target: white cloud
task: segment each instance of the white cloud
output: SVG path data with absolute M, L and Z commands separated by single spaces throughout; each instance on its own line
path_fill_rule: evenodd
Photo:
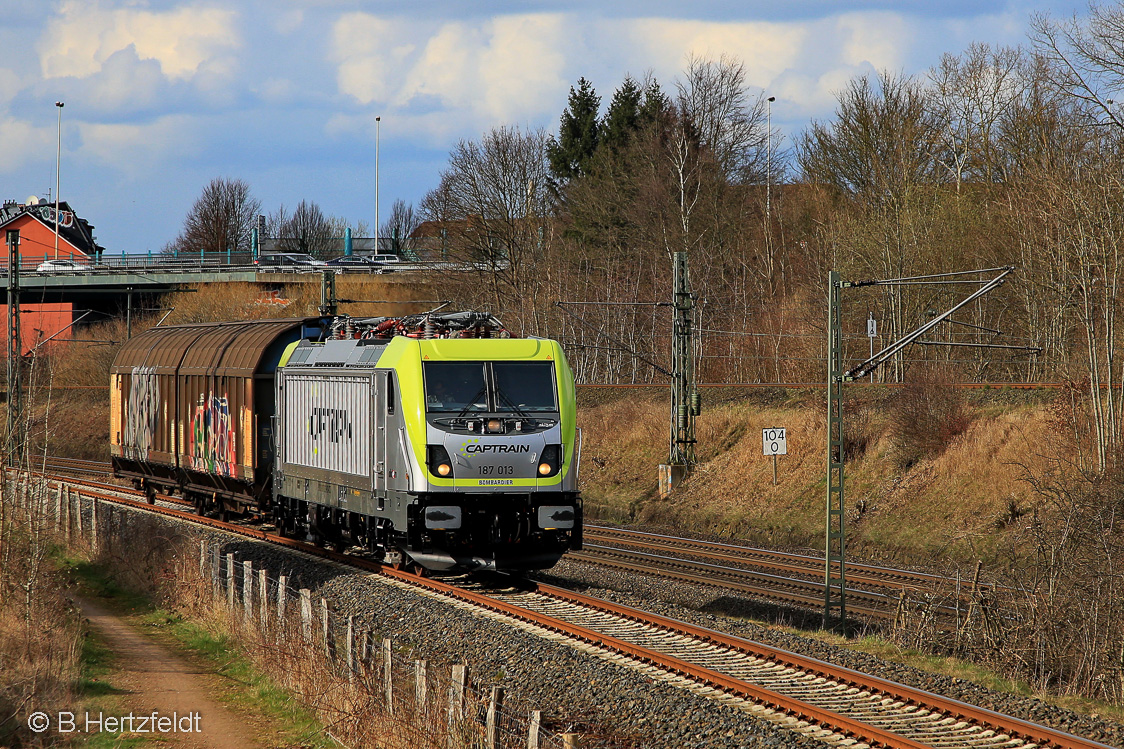
M 356 12 L 343 15 L 336 22 L 333 29 L 333 48 L 338 65 L 337 72 L 337 84 L 341 92 L 353 97 L 363 104 L 386 101 L 390 97 L 392 77 L 401 71 L 395 70 L 394 42 L 402 37 L 407 30 L 405 25 L 364 13 Z
M 26 164 L 43 159 L 49 155 L 54 160 L 56 130 L 37 127 L 27 121 L 4 116 L 0 121 L 0 143 L 4 144 L 5 158 L 0 161 L 0 173 L 14 173 Z
M 85 78 L 99 73 L 114 54 L 132 47 L 140 60 L 155 60 L 166 77 L 181 80 L 191 79 L 201 71 L 230 71 L 234 68 L 232 52 L 242 45 L 235 28 L 236 12 L 217 7 L 183 7 L 160 12 L 134 8 L 103 9 L 99 2 L 88 3 L 72 0 L 63 4 L 58 14 L 48 21 L 39 43 L 40 65 L 44 78 L 73 77 Z
M 741 60 L 745 63 L 748 84 L 765 89 L 783 71 L 801 62 L 801 54 L 808 32 L 807 26 L 799 23 L 739 22 L 729 23 L 648 18 L 622 22 L 617 32 L 618 39 L 627 39 L 633 48 L 634 59 L 647 62 L 657 72 L 657 78 L 670 79 L 682 71 L 690 55 L 716 60 L 725 54 Z
M 99 75 L 93 77 L 82 93 L 86 106 L 104 111 L 122 112 L 145 107 L 156 101 L 164 79 L 155 60 L 138 60 L 135 49 L 131 46 L 110 56 L 105 62 Z
M 554 92 L 568 85 L 565 79 L 567 27 L 562 17 L 556 15 L 502 16 L 493 22 L 487 46 L 479 57 L 479 73 L 484 89 L 480 112 L 501 122 L 513 122 L 525 117 L 536 117 L 551 110 L 555 99 Z
M 544 14 L 503 16 L 480 22 L 451 22 L 436 27 L 377 17 L 363 12 L 342 15 L 333 28 L 333 45 L 337 52 L 337 81 L 339 90 L 362 104 L 416 111 L 434 106 L 470 115 L 471 127 L 539 116 L 549 112 L 557 99 L 556 92 L 566 86 L 566 51 L 563 16 Z
M 135 177 L 148 174 L 155 170 L 162 170 L 172 166 L 169 161 L 189 159 L 200 150 L 199 123 L 195 118 L 181 115 L 163 117 L 150 123 L 132 124 L 79 123 L 82 156 Z
M 837 32 L 843 40 L 843 62 L 852 66 L 867 63 L 879 70 L 899 71 L 904 61 L 905 53 L 914 43 L 913 28 L 901 15 L 889 12 L 866 12 L 846 14 L 838 17 L 836 22 Z

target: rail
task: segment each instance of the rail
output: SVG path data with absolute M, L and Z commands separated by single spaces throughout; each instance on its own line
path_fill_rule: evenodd
M 426 578 L 368 560 L 324 550 L 302 541 L 282 538 L 254 527 L 231 523 L 149 503 L 139 493 L 114 487 L 90 488 L 89 481 L 80 492 L 97 499 L 209 526 L 308 553 L 340 563 L 391 577 L 448 598 L 493 612 L 524 628 L 546 630 L 576 642 L 661 669 L 665 674 L 688 678 L 701 688 L 715 689 L 816 724 L 843 737 L 878 747 L 895 748 L 1004 746 L 1009 748 L 1108 749 L 1107 745 L 1013 717 L 784 650 L 552 586 L 528 583 L 520 593 L 489 594 Z

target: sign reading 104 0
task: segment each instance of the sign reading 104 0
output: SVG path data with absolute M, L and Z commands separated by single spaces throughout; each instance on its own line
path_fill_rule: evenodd
M 763 431 L 763 452 L 764 456 L 787 455 L 786 428 L 765 428 Z

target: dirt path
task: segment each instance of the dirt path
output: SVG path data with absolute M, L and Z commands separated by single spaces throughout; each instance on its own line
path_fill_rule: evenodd
M 155 725 L 147 735 L 165 745 L 190 749 L 239 749 L 261 746 L 247 722 L 212 699 L 210 695 L 219 687 L 220 678 L 196 667 L 140 634 L 118 616 L 95 602 L 84 598 L 76 598 L 75 602 L 94 629 L 118 659 L 112 685 L 128 692 L 123 698 L 135 716 L 150 716 L 154 711 L 170 719 L 177 713 L 185 732 L 157 732 Z M 198 721 L 192 719 L 191 714 L 198 714 Z M 183 716 L 190 716 L 183 722 Z

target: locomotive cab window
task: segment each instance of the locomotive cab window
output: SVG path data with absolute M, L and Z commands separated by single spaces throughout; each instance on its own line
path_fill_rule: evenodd
M 465 363 L 459 362 L 425 362 L 424 369 L 427 411 L 431 413 L 452 413 L 469 414 L 489 411 L 484 365 L 480 362 Z
M 427 412 L 466 415 L 490 412 L 522 414 L 558 412 L 553 362 L 424 362 L 424 369 Z
M 557 411 L 556 398 L 556 391 L 553 374 L 553 364 L 549 362 L 494 362 L 490 365 L 492 369 L 496 411 L 524 414 L 551 412 Z

